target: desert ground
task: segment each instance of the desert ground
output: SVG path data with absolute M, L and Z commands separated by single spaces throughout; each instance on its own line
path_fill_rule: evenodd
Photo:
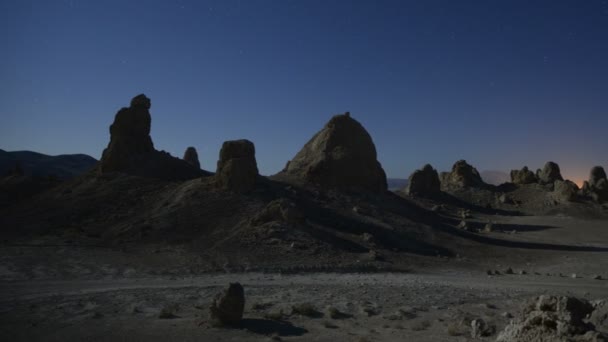
M 102 341 L 132 340 L 141 341 L 244 341 L 273 340 L 298 341 L 471 341 L 470 320 L 482 318 L 493 332 L 476 340 L 493 340 L 528 299 L 544 294 L 571 296 L 593 300 L 608 298 L 608 232 L 605 219 L 583 219 L 561 215 L 557 216 L 494 216 L 493 221 L 520 227 L 546 227 L 541 229 L 485 234 L 507 241 L 552 244 L 568 241 L 571 250 L 543 249 L 541 258 L 533 253 L 522 262 L 521 255 L 530 254 L 528 250 L 506 247 L 514 256 L 485 260 L 470 260 L 465 253 L 454 258 L 440 258 L 401 272 L 355 272 L 348 269 L 341 270 L 282 272 L 247 272 L 226 270 L 204 274 L 172 272 L 172 268 L 158 268 L 151 272 L 127 264 L 137 264 L 137 253 L 118 250 L 110 251 L 70 246 L 2 246 L 3 281 L 0 286 L 0 334 L 3 340 L 22 341 L 42 340 L 55 341 L 75 340 Z M 208 308 L 215 294 L 230 282 L 240 282 L 245 288 L 246 302 L 244 318 L 239 326 L 227 328 L 211 327 L 208 322 Z M 35 274 L 12 273 L 6 266 L 34 262 Z M 67 260 L 56 270 L 57 263 L 39 260 L 41 248 L 43 254 Z M 159 254 L 180 254 L 178 250 L 166 250 Z M 499 271 L 501 275 L 487 275 L 486 270 Z M 578 251 L 575 247 L 596 249 Z M 506 274 L 510 266 L 514 274 Z

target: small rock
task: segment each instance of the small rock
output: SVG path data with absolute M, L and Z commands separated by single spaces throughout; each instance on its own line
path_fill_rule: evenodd
M 519 273 L 521 275 L 525 275 L 528 273 L 524 270 L 520 270 Z
M 490 221 L 489 223 L 487 223 L 484 227 L 483 231 L 487 233 L 492 232 L 493 230 L 493 225 Z
M 504 312 L 500 315 L 503 317 L 509 319 L 513 318 L 513 315 L 511 313 L 507 312 Z
M 511 267 L 510 267 L 505 270 L 505 274 L 514 274 L 514 273 Z
M 602 276 L 600 275 L 594 275 L 593 278 L 595 280 L 602 280 Z
M 572 273 L 571 276 L 571 278 L 575 279 L 578 278 L 577 274 L 576 273 Z
M 465 230 L 469 229 L 468 228 L 467 222 L 464 220 L 462 220 L 457 226 L 457 228 Z
M 479 338 L 492 335 L 494 331 L 493 331 L 492 327 L 489 327 L 486 322 L 482 319 L 478 318 L 480 319 L 473 319 L 471 322 L 471 337 L 474 338 Z

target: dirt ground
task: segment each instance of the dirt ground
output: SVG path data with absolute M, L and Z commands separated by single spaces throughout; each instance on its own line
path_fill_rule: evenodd
M 412 268 L 412 272 L 392 273 L 273 273 L 233 272 L 203 274 L 171 272 L 153 274 L 141 272 L 135 267 L 120 267 L 120 262 L 133 258 L 134 254 L 121 255 L 118 251 L 98 250 L 87 257 L 98 261 L 99 268 L 66 271 L 71 277 L 62 277 L 61 272 L 49 272 L 44 261 L 31 259 L 39 252 L 28 254 L 28 247 L 3 247 L 3 265 L 27 262 L 38 268 L 38 275 L 14 273 L 17 268 L 4 267 L 0 287 L 0 340 L 7 341 L 169 341 L 256 341 L 263 340 L 308 341 L 470 341 L 470 319 L 481 318 L 497 332 L 503 329 L 525 300 L 541 294 L 572 295 L 592 300 L 608 298 L 608 231 L 605 220 L 588 220 L 566 216 L 493 216 L 493 223 L 523 228 L 514 233 L 498 230 L 483 235 L 484 239 L 544 244 L 568 244 L 569 248 L 541 248 L 542 258 L 532 260 L 536 252 L 507 246 L 495 246 L 497 254 L 484 260 L 471 260 L 465 255 Z M 245 318 L 239 328 L 213 328 L 207 323 L 209 306 L 214 295 L 229 283 L 237 281 L 244 285 L 246 297 Z M 294 307 L 310 304 L 306 316 L 293 311 Z M 501 275 L 486 275 L 486 270 L 500 270 Z M 495 333 L 480 340 L 492 341 L 497 337 Z M 491 217 L 477 216 L 476 221 L 485 222 Z M 79 263 L 87 258 L 80 250 Z M 505 274 L 512 263 L 514 274 Z M 528 263 L 522 261 L 517 254 L 523 254 Z

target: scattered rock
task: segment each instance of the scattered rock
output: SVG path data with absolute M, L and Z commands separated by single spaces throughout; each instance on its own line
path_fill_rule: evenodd
M 382 192 L 387 191 L 387 181 L 385 173 L 377 159 L 376 149 L 371 137 L 362 125 L 347 114 L 334 116 L 321 131 L 314 135 L 287 165 L 281 174 L 310 183 L 332 188 L 351 189 L 361 189 L 374 192 Z
M 315 318 L 322 317 L 322 313 L 317 310 L 311 303 L 300 303 L 302 304 L 297 304 L 292 306 L 292 314 L 302 315 L 303 316 Z
M 178 310 L 178 306 L 176 305 L 169 305 L 164 307 L 163 307 L 160 312 L 158 317 L 161 319 L 173 319 L 178 318 L 180 317 L 176 315 L 176 311 Z
M 224 142 L 220 151 L 220 157 L 217 166 L 216 178 L 220 186 L 224 189 L 236 192 L 247 192 L 254 189 L 258 173 L 257 163 L 255 157 L 255 148 L 253 143 L 247 139 L 237 140 Z
M 462 220 L 456 227 L 460 229 L 467 230 L 468 230 L 468 225 L 466 221 L 464 220 Z
M 183 160 L 192 165 L 195 167 L 200 169 L 200 164 L 197 151 L 194 147 L 188 147 L 185 152 L 183 158 Z
M 463 219 L 467 219 L 472 217 L 471 212 L 470 210 L 466 209 L 461 209 L 459 212 L 459 216 Z
M 436 170 L 429 164 L 426 164 L 422 169 L 414 171 L 410 176 L 408 180 L 408 184 L 405 190 L 406 194 L 412 195 L 431 196 L 436 194 L 440 192 L 440 187 L 441 187 L 438 174 Z
M 492 232 L 493 230 L 493 225 L 490 221 L 488 224 L 487 222 L 485 226 L 484 227 L 483 232 L 488 233 Z
M 594 275 L 593 278 L 595 280 L 602 280 L 602 276 L 600 275 Z
M 451 190 L 455 190 L 470 187 L 485 187 L 486 185 L 483 181 L 478 171 L 464 160 L 458 160 L 453 166 L 451 172 L 442 172 L 440 176 L 441 189 L 446 191 Z
M 217 294 L 210 307 L 210 318 L 212 326 L 218 326 L 235 325 L 239 323 L 243 316 L 244 307 L 245 303 L 244 290 L 240 283 L 230 283 L 228 288 Z
M 490 336 L 495 333 L 495 328 L 491 326 L 488 325 L 483 319 L 479 318 L 477 319 L 473 319 L 471 322 L 471 337 L 474 338 L 479 338 L 483 337 Z
M 294 203 L 284 198 L 280 198 L 272 201 L 267 204 L 265 208 L 252 218 L 251 224 L 255 226 L 270 222 L 281 222 L 293 224 L 296 224 L 304 222 L 305 218 L 303 214 Z
M 593 341 L 595 340 L 583 338 L 583 335 L 588 332 L 593 333 L 585 337 L 599 336 L 599 333 L 594 333 L 593 325 L 584 322 L 583 319 L 593 311 L 593 306 L 585 300 L 569 297 L 540 296 L 526 304 L 520 316 L 516 319 L 511 321 L 503 331 L 499 334 L 497 342 L 530 342 L 553 341 Z
M 515 184 L 522 185 L 535 183 L 537 182 L 537 178 L 536 176 L 533 172 L 529 170 L 527 166 L 525 166 L 520 170 L 511 170 L 510 174 L 511 182 Z
M 571 278 L 575 279 L 579 278 L 578 277 L 576 273 L 572 273 L 571 276 Z
M 560 170 L 559 165 L 551 161 L 548 161 L 544 166 L 542 170 L 541 169 L 537 170 L 537 174 L 536 175 L 539 183 L 544 185 L 549 184 L 553 184 L 556 180 L 563 181 Z
M 375 239 L 372 234 L 368 233 L 363 233 L 361 238 L 363 242 L 372 244 L 375 243 Z
M 513 315 L 511 313 L 507 312 L 504 312 L 500 315 L 503 317 L 509 319 L 513 318 Z
M 341 319 L 350 318 L 353 316 L 342 312 L 336 308 L 332 306 L 331 306 L 327 308 L 327 315 L 332 319 Z
M 508 267 L 505 271 L 504 273 L 507 274 L 514 274 L 514 272 L 511 267 Z

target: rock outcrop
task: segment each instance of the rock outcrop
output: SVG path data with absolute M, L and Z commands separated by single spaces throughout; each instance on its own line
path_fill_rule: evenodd
M 566 202 L 576 200 L 579 190 L 577 185 L 571 181 L 567 180 L 562 181 L 557 179 L 554 183 L 554 188 L 553 193 L 556 200 L 560 202 Z
M 287 165 L 281 174 L 293 179 L 330 188 L 349 189 L 359 189 L 374 192 L 382 192 L 387 191 L 387 181 L 385 173 L 377 159 L 376 149 L 371 137 L 364 127 L 347 113 L 332 117 L 322 130 L 313 136 Z
M 200 169 L 200 164 L 197 151 L 194 147 L 188 147 L 185 152 L 183 158 L 183 160 L 192 165 L 195 167 Z
M 212 326 L 220 327 L 223 326 L 233 326 L 238 324 L 242 320 L 245 303 L 244 289 L 240 283 L 230 283 L 229 287 L 216 295 L 210 307 L 210 322 Z
M 597 331 L 593 325 L 585 322 L 585 317 L 593 314 L 594 306 L 586 300 L 569 297 L 541 296 L 527 303 L 520 316 L 510 322 L 498 336 L 496 342 L 514 342 L 575 341 L 603 341 L 602 333 Z
M 536 175 L 539 183 L 544 185 L 553 184 L 557 180 L 563 181 L 560 170 L 559 165 L 551 161 L 548 161 L 544 166 L 542 170 L 541 169 L 537 170 Z
M 536 183 L 538 180 L 536 176 L 533 172 L 529 170 L 527 166 L 525 166 L 520 170 L 511 170 L 510 174 L 511 182 L 515 184 L 522 185 Z
M 268 203 L 266 207 L 257 214 L 251 221 L 252 225 L 256 226 L 271 222 L 281 222 L 291 224 L 296 224 L 304 222 L 305 218 L 303 214 L 294 203 L 284 198 L 279 198 Z
M 442 172 L 440 178 L 441 186 L 442 190 L 458 189 L 470 187 L 482 187 L 486 186 L 481 177 L 478 171 L 464 160 L 458 160 L 453 166 L 451 172 Z
M 608 180 L 605 173 L 604 169 L 600 166 L 596 166 L 591 169 L 590 174 L 589 180 L 584 182 L 581 193 L 585 196 L 589 196 L 595 201 L 599 203 L 608 202 Z
M 241 193 L 250 191 L 254 189 L 258 173 L 257 163 L 255 157 L 255 149 L 254 145 L 251 141 L 243 139 L 244 140 L 227 141 L 223 143 L 220 153 L 220 157 L 217 166 L 217 171 L 216 176 L 218 184 L 224 189 Z
M 106 172 L 123 171 L 129 169 L 132 165 L 134 157 L 155 151 L 153 143 L 150 136 L 151 120 L 151 116 L 149 112 L 151 105 L 151 101 L 144 94 L 140 94 L 132 99 L 130 107 L 120 109 L 116 115 L 113 123 L 110 127 L 110 133 L 111 139 L 109 145 L 103 152 L 100 163 L 101 171 Z
M 178 158 L 173 157 L 164 151 L 155 150 L 150 134 L 151 122 L 151 116 L 149 110 L 151 106 L 151 100 L 142 94 L 132 98 L 130 107 L 120 109 L 116 115 L 113 123 L 110 127 L 110 142 L 108 146 L 103 152 L 99 165 L 99 169 L 102 174 L 116 172 L 120 172 L 139 176 L 173 180 L 183 180 L 195 178 L 205 175 L 201 170 Z
M 405 190 L 406 194 L 414 195 L 431 196 L 436 194 L 440 192 L 440 183 L 438 173 L 430 164 L 426 164 L 422 169 L 414 171 L 410 176 L 408 180 L 408 184 Z

